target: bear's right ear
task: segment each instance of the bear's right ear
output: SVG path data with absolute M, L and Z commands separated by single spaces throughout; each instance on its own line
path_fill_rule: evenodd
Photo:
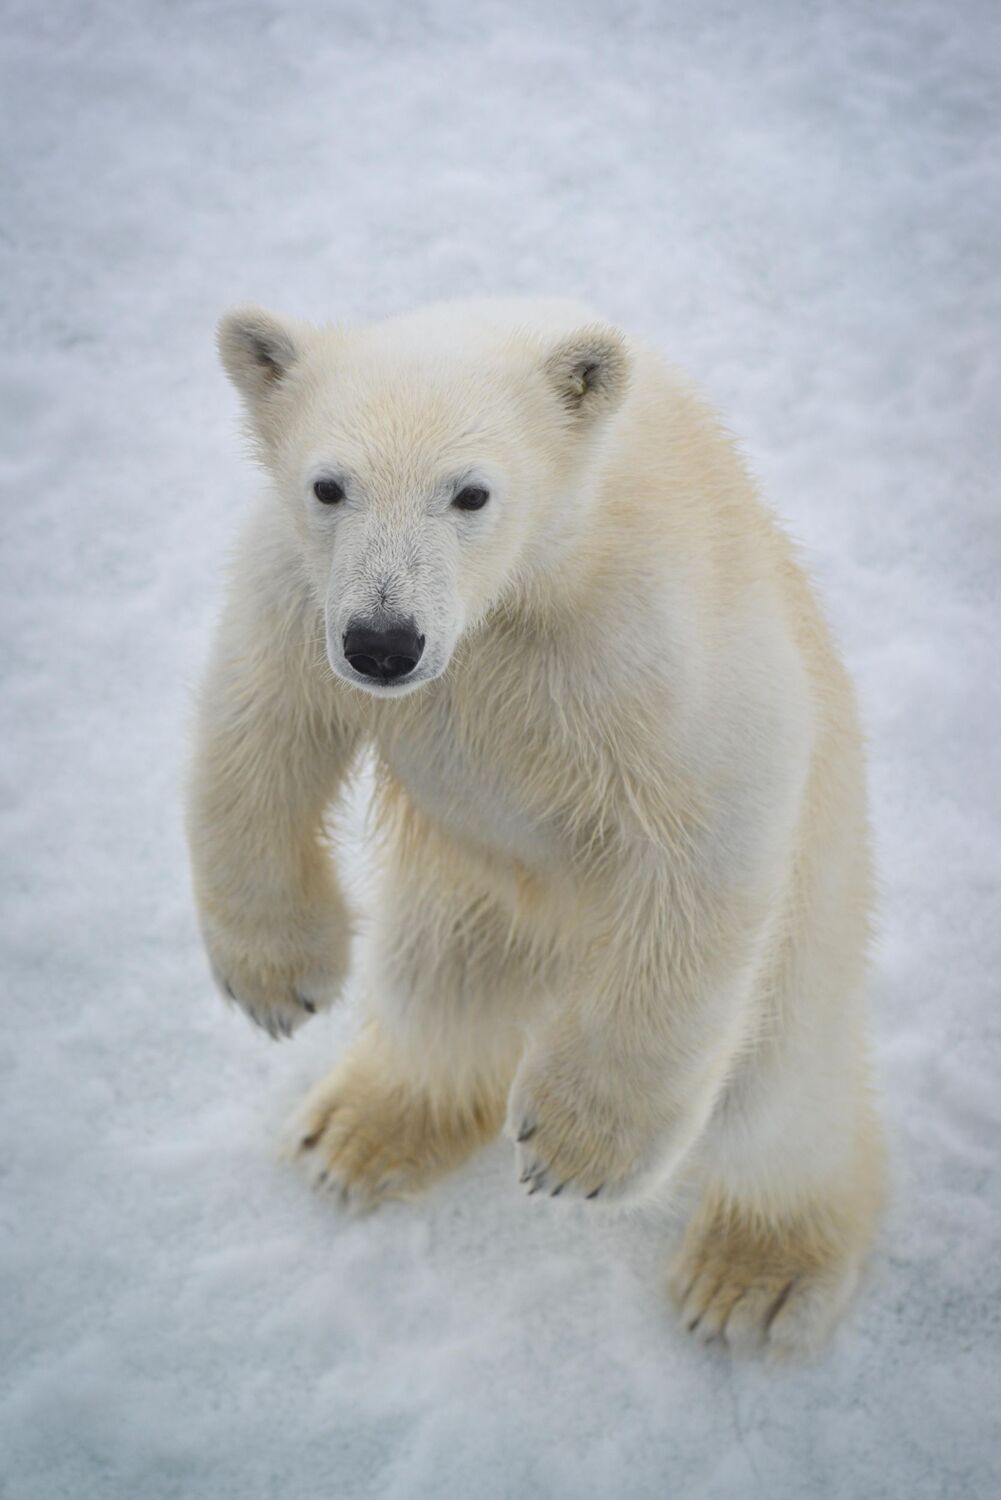
M 218 326 L 217 340 L 220 357 L 224 368 L 253 415 L 258 415 L 262 405 L 274 392 L 300 357 L 306 331 L 304 327 L 253 306 L 236 307 L 225 315 Z
M 622 403 L 629 381 L 631 360 L 625 340 L 619 331 L 607 325 L 597 324 L 581 329 L 563 339 L 549 352 L 545 362 L 545 373 L 565 413 L 574 420 L 589 421 L 600 414 L 612 412 Z

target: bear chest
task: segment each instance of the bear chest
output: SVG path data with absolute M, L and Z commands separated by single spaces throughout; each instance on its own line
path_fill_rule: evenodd
M 377 739 L 378 754 L 395 780 L 401 785 L 413 803 L 451 837 L 495 855 L 503 855 L 536 869 L 552 864 L 558 854 L 554 829 L 525 811 L 523 790 L 516 767 L 497 762 L 487 763 L 465 749 L 447 717 L 435 715 L 417 725 L 410 725 L 406 734 Z

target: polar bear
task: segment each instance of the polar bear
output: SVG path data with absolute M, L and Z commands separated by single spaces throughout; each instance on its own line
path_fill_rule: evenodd
M 505 1128 L 527 1193 L 604 1205 L 684 1183 L 701 1194 L 669 1277 L 686 1328 L 739 1349 L 814 1350 L 853 1291 L 881 1203 L 882 1147 L 867 1074 L 863 986 L 871 897 L 863 755 L 852 690 L 791 545 L 763 506 L 733 446 L 698 396 L 653 351 L 570 302 L 485 301 L 445 304 L 361 328 L 313 327 L 249 307 L 224 317 L 218 340 L 268 483 L 242 539 L 200 702 L 187 817 L 202 934 L 219 987 L 274 1037 L 287 1036 L 340 992 L 348 969 L 351 923 L 330 856 L 325 815 L 363 747 L 375 749 L 380 880 L 364 985 L 365 1022 L 354 1045 L 304 1103 L 295 1144 L 312 1177 L 360 1208 L 416 1193 Z

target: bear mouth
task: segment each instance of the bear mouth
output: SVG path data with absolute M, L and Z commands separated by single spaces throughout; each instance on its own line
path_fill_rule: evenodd
M 403 698 L 439 678 L 443 669 L 428 668 L 423 661 L 419 667 L 405 674 L 390 678 L 381 677 L 359 670 L 350 662 L 345 660 L 336 664 L 330 663 L 335 675 L 341 680 L 363 691 L 373 697 L 386 700 Z

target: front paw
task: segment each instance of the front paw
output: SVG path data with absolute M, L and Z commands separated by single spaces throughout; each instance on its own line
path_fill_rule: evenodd
M 295 925 L 279 933 L 260 929 L 253 932 L 225 929 L 216 924 L 206 924 L 203 931 L 212 974 L 224 998 L 236 1004 L 275 1040 L 290 1037 L 311 1015 L 329 1008 L 338 997 L 346 974 L 350 934 L 342 924 L 328 921 L 305 927 Z
M 650 1124 L 636 1118 L 627 1095 L 616 1097 L 618 1091 L 565 1063 L 548 1066 L 523 1066 L 510 1096 L 506 1133 L 516 1142 L 519 1179 L 530 1195 L 538 1193 L 605 1201 L 620 1200 L 641 1191 L 658 1156 L 657 1133 Z

